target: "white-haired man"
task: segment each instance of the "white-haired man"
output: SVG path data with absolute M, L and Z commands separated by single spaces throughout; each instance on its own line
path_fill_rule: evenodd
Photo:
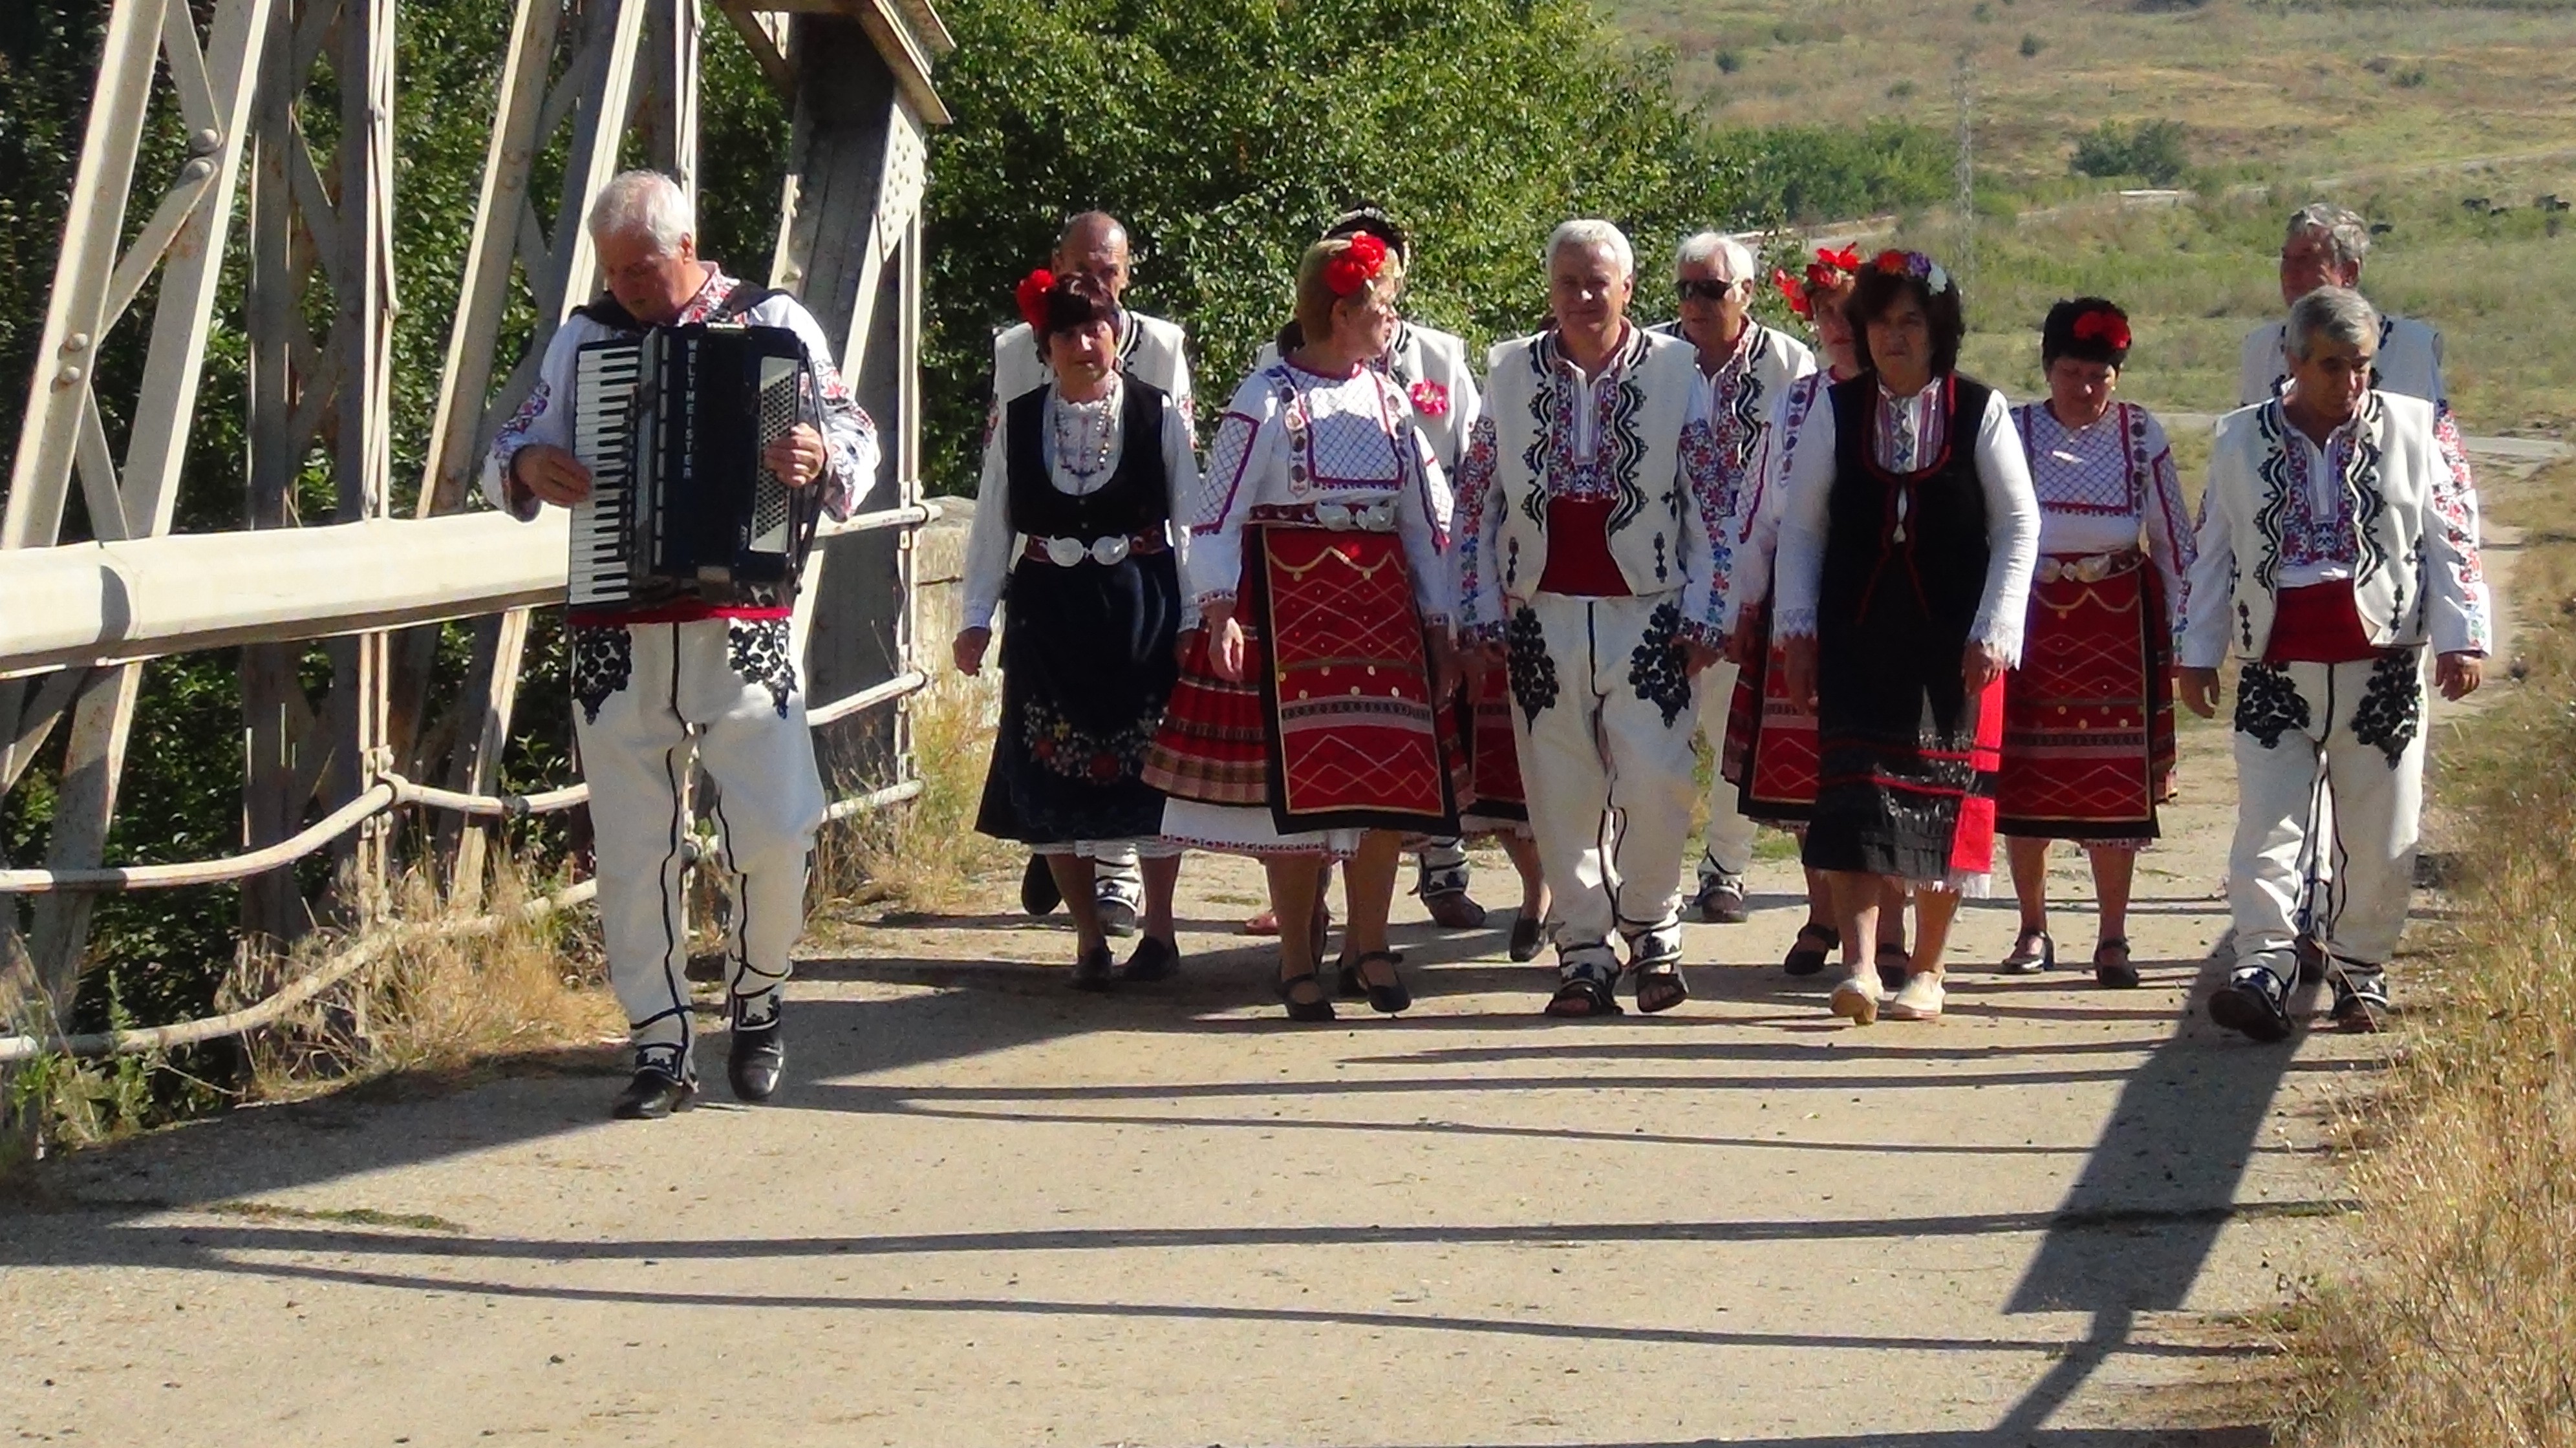
M 1792 382 L 1817 370 L 1814 355 L 1802 342 L 1751 319 L 1750 306 L 1757 273 L 1754 256 L 1739 241 L 1716 232 L 1702 232 L 1680 242 L 1674 260 L 1679 317 L 1657 329 L 1689 342 L 1695 350 L 1702 391 L 1681 445 L 1703 511 L 1712 519 L 1731 517 L 1776 409 Z M 1757 827 L 1741 810 L 1737 787 L 1712 768 L 1706 845 L 1698 866 L 1694 911 L 1706 922 L 1739 923 L 1749 918 L 1743 878 L 1751 863 Z M 1737 665 L 1723 660 L 1712 667 L 1703 686 L 1702 733 L 1713 761 L 1722 759 Z M 1712 636 L 1719 634 L 1731 561 L 1722 530 L 1717 530 L 1709 588 L 1699 591 L 1697 623 Z
M 1489 356 L 1487 410 L 1474 427 L 1460 474 L 1464 513 L 1457 553 L 1465 629 L 1480 668 L 1508 668 L 1528 810 L 1559 922 L 1560 985 L 1547 1006 L 1553 1016 L 1613 1015 L 1620 962 L 1611 938 L 1624 937 L 1641 1011 L 1665 1011 L 1688 997 L 1681 973 L 1680 876 L 1694 788 L 1695 673 L 1715 658 L 1716 633 L 1692 626 L 1709 584 L 1712 530 L 1683 467 L 1681 437 L 1704 391 L 1690 345 L 1627 321 L 1635 281 L 1633 249 L 1609 222 L 1582 219 L 1558 226 L 1546 247 L 1551 330 L 1497 346 Z
M 2284 309 L 2322 286 L 2357 291 L 2373 237 L 2366 219 L 2352 209 L 2316 201 L 2290 215 L 2277 265 Z M 2443 371 L 2443 337 L 2437 329 L 2419 320 L 2381 313 L 2372 385 L 2382 392 L 2416 398 L 2434 405 L 2436 438 L 2450 466 L 2468 475 L 2466 450 L 2453 415 Z M 2299 864 L 2303 884 L 2300 951 L 2305 979 L 2322 979 L 2326 952 L 2321 925 L 2334 864 L 2313 846 L 2331 834 L 2332 791 L 2318 793 L 2309 852 Z M 2240 357 L 2239 406 L 2250 406 L 2281 394 L 2291 375 L 2287 318 L 2259 324 L 2246 335 Z
M 775 1091 L 784 1062 L 780 996 L 802 923 L 808 849 L 825 812 L 790 635 L 791 585 L 744 586 L 722 601 L 691 594 L 618 609 L 573 611 L 568 618 L 578 751 L 589 787 L 598 892 L 612 985 L 629 1020 L 636 1071 L 612 1109 L 621 1118 L 661 1118 L 695 1096 L 682 883 L 690 824 L 683 782 L 701 764 L 722 792 L 714 810 L 734 895 L 726 950 L 730 1035 L 728 1078 L 739 1100 L 764 1101 Z M 653 171 L 619 174 L 602 190 L 586 219 L 609 291 L 577 311 L 551 338 L 534 391 L 499 433 L 484 467 L 483 489 L 490 501 L 523 519 L 588 497 L 591 475 L 571 451 L 576 357 L 583 344 L 665 325 L 731 321 L 794 330 L 816 373 L 821 430 L 802 424 L 769 448 L 764 462 L 791 486 L 818 488 L 823 512 L 845 518 L 877 473 L 877 434 L 833 367 L 828 341 L 807 310 L 786 295 L 735 279 L 697 255 L 693 211 L 675 182 Z
M 1175 323 L 1122 307 L 1118 332 L 1121 369 L 1169 395 L 1185 423 L 1194 423 L 1194 403 L 1184 330 Z M 1049 267 L 1057 274 L 1079 272 L 1093 276 L 1115 302 L 1122 298 L 1132 276 L 1129 233 L 1118 219 L 1096 209 L 1071 216 L 1060 233 Z M 1095 895 L 1104 929 L 1112 936 L 1136 935 L 1144 884 L 1134 842 L 1082 842 L 1079 848 L 1095 860 Z M 995 336 L 993 390 L 987 429 L 1006 403 L 1048 382 L 1051 376 L 1030 325 L 1020 321 Z M 1060 900 L 1044 858 L 1032 855 L 1023 876 L 1022 901 L 1031 914 L 1048 914 Z
M 2330 841 L 2315 841 L 2338 865 L 2319 923 L 2328 944 L 2334 1018 L 2349 1030 L 2375 1030 L 2389 1007 L 2385 974 L 2408 910 L 2420 816 L 2426 648 L 2435 652 L 2433 683 L 2451 700 L 2475 690 L 2490 640 L 2490 607 L 2478 557 L 2478 509 L 2473 487 L 2437 442 L 2433 404 L 2371 385 L 2383 321 L 2356 292 L 2322 287 L 2297 301 L 2287 321 L 2291 377 L 2280 395 L 2223 417 L 2214 443 L 2180 652 L 2181 697 L 2201 717 L 2215 715 L 2223 658 L 2241 660 L 2234 720 L 2240 806 L 2228 878 L 2238 957 L 2229 981 L 2209 1002 L 2213 1020 L 2262 1041 L 2285 1039 L 2303 892 L 2300 862 L 2318 822 L 2312 804 L 2320 777 L 2335 796 Z

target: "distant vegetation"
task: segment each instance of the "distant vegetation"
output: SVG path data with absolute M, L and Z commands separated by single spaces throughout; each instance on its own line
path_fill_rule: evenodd
M 2189 168 L 2185 128 L 2180 122 L 2158 118 L 2127 125 L 2106 121 L 2089 134 L 2078 138 L 2070 163 L 2075 173 L 2098 178 L 2136 177 L 2158 187 L 2172 186 L 2183 178 Z

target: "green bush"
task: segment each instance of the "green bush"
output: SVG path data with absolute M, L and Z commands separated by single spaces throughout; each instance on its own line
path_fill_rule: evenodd
M 2190 170 L 2185 127 L 2178 121 L 2157 118 L 2126 126 L 2106 120 L 2094 131 L 2078 138 L 2070 165 L 2076 173 L 2099 178 L 2136 177 L 2156 186 L 2170 186 Z

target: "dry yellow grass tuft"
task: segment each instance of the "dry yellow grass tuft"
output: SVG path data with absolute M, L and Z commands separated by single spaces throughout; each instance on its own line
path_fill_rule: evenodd
M 531 922 L 510 924 L 492 934 L 421 938 L 401 946 L 283 1029 L 261 1032 L 249 1039 L 253 1097 L 275 1100 L 309 1096 L 351 1080 L 402 1073 L 451 1073 L 495 1060 L 623 1038 L 623 1019 L 605 990 L 594 922 L 587 912 L 562 912 Z M 502 859 L 482 899 L 469 907 L 445 897 L 426 872 L 409 873 L 392 885 L 380 926 L 399 921 L 412 928 L 492 913 L 511 920 L 522 905 L 550 888 L 512 860 Z M 285 956 L 244 961 L 225 985 L 224 1009 L 259 999 L 349 945 L 347 934 L 320 932 Z
M 2514 580 L 2525 632 L 2513 647 L 2525 679 L 2495 681 L 2507 697 L 2439 743 L 2451 816 L 2439 834 L 2461 845 L 2460 920 L 2432 967 L 2411 985 L 2420 1007 L 2385 1094 L 2359 1111 L 2355 1139 L 2377 1144 L 2353 1165 L 2367 1213 L 2359 1237 L 2366 1256 L 2356 1281 L 2324 1292 L 2305 1311 L 2296 1344 L 2306 1365 L 2287 1442 L 2314 1448 L 2457 1448 L 2576 1444 L 2576 1009 L 2576 716 L 2576 537 L 2540 534 L 2576 504 L 2576 467 L 2563 467 L 2498 511 L 2534 525 Z
M 928 688 L 908 703 L 913 761 L 924 786 L 921 795 L 903 807 L 826 826 L 818 837 L 814 859 L 813 914 L 819 918 L 860 908 L 894 903 L 917 909 L 939 909 L 961 902 L 981 876 L 1017 864 L 1016 851 L 973 831 L 989 758 L 997 675 L 972 680 L 941 668 Z

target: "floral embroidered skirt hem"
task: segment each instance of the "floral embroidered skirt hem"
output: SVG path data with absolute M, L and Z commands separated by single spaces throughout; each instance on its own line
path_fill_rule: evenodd
M 1172 555 L 1160 552 L 1106 567 L 1087 562 L 1071 568 L 1024 560 L 1009 579 L 1001 650 L 1002 698 L 992 757 L 976 827 L 983 834 L 1037 846 L 1158 836 L 1165 797 L 1141 777 L 1146 758 L 1174 689 L 1180 590 Z
M 2088 844 L 2135 848 L 2158 836 L 2157 806 L 2172 795 L 2176 751 L 2172 657 L 2159 576 L 2149 567 L 2137 566 L 2098 580 L 2059 579 L 2034 585 L 2021 665 L 2009 676 L 1996 800 L 1998 832 L 2007 836 L 2084 841 Z

